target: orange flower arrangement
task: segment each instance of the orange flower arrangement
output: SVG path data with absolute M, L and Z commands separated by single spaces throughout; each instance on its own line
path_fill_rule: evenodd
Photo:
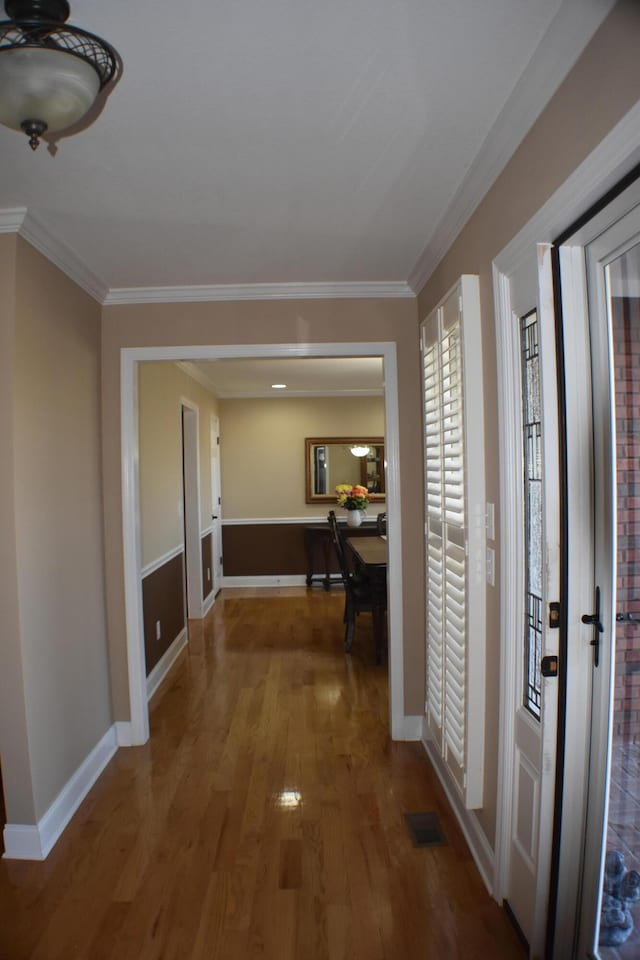
M 369 503 L 369 494 L 366 488 L 360 485 L 342 484 L 338 484 L 335 489 L 337 496 L 337 504 L 347 510 L 365 510 Z

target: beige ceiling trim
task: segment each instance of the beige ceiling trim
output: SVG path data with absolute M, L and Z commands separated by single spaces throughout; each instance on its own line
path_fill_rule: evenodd
M 104 301 L 104 305 L 206 301 L 271 300 L 308 299 L 365 299 L 414 298 L 414 293 L 407 283 L 402 281 L 392 282 L 349 282 L 227 284 L 173 287 L 123 288 L 109 290 Z
M 486 137 L 475 159 L 422 254 L 408 277 L 408 284 L 418 295 L 432 274 L 564 79 L 596 31 L 615 4 L 616 0 L 565 0 Z

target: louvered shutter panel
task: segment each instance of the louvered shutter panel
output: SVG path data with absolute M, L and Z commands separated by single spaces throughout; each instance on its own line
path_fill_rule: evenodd
M 429 733 L 438 748 L 450 777 L 469 807 L 482 804 L 484 706 L 484 555 L 484 532 L 477 527 L 484 513 L 484 465 L 473 462 L 473 504 L 469 511 L 469 472 L 466 454 L 469 420 L 476 418 L 472 428 L 479 431 L 472 445 L 475 461 L 482 444 L 481 346 L 479 336 L 479 302 L 477 278 L 464 277 L 423 324 L 422 333 L 424 401 L 426 597 L 426 714 Z M 471 398 L 466 396 L 468 375 L 465 365 L 477 368 L 472 378 Z M 464 320 L 477 328 L 470 331 L 466 348 Z M 471 637 L 470 622 L 475 624 Z
M 426 566 L 430 573 L 427 583 L 427 688 L 428 722 L 432 736 L 441 748 L 442 741 L 443 719 L 443 686 L 444 672 L 443 649 L 444 562 L 442 534 L 442 431 L 439 327 L 437 317 L 423 327 L 424 438 L 425 446 L 425 503 L 427 523 L 426 528 Z

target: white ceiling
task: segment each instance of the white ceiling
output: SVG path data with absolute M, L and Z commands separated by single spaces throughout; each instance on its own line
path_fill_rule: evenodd
M 73 0 L 70 21 L 109 40 L 122 56 L 123 73 L 96 120 L 75 136 L 62 136 L 52 152 L 44 144 L 33 154 L 24 136 L 0 126 L 0 209 L 28 215 L 22 232 L 55 256 L 94 293 L 139 288 L 281 283 L 418 283 L 465 220 L 611 6 L 612 0 L 451 0 L 185 0 L 180 5 L 163 0 Z

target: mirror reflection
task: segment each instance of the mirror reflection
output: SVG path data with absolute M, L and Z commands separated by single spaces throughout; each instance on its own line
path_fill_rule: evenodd
M 333 437 L 331 438 L 305 438 L 305 451 L 306 503 L 335 502 L 335 486 L 342 483 L 360 484 L 366 487 L 372 501 L 383 501 L 385 497 L 384 454 L 384 437 Z

